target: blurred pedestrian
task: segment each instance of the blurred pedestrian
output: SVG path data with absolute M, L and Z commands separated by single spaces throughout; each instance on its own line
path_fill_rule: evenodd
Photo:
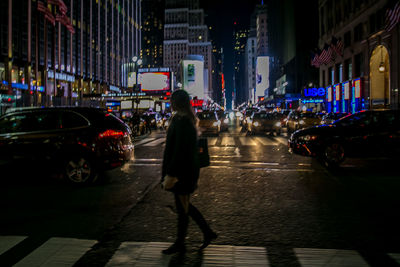
M 190 98 L 186 91 L 182 90 L 176 90 L 171 97 L 171 104 L 174 114 L 167 132 L 166 143 L 163 160 L 162 173 L 162 182 L 173 181 L 177 181 L 170 190 L 174 195 L 178 218 L 177 233 L 176 241 L 168 248 L 162 251 L 165 254 L 172 254 L 178 252 L 186 252 L 185 243 L 189 220 L 189 216 L 195 221 L 203 233 L 204 239 L 200 249 L 204 249 L 217 237 L 216 233 L 212 231 L 205 219 L 198 209 L 190 203 L 190 196 L 196 189 L 199 176 L 199 167 L 197 137 L 197 119 L 194 114 L 190 104 Z

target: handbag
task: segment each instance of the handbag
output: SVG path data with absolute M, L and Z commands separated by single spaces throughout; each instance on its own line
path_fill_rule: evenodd
M 198 141 L 198 149 L 199 167 L 201 168 L 205 167 L 210 166 L 210 159 L 208 151 L 208 143 L 206 138 L 200 138 Z
M 172 176 L 168 175 L 166 175 L 163 180 L 162 184 L 161 184 L 163 189 L 167 191 L 170 191 L 175 185 L 177 181 L 178 183 L 178 181 L 177 177 Z

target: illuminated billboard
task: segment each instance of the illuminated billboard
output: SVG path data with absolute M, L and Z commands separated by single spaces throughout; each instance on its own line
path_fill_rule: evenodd
M 267 94 L 267 90 L 269 87 L 269 57 L 265 56 L 259 56 L 258 58 L 257 56 L 256 75 L 256 97 L 265 96 Z
M 144 72 L 138 74 L 138 83 L 141 87 L 141 91 L 144 92 L 163 91 L 170 90 L 171 88 L 171 73 L 169 72 Z
M 182 60 L 183 82 L 183 89 L 187 91 L 192 98 L 196 97 L 199 99 L 205 99 L 205 92 L 204 94 L 205 89 L 204 84 L 205 86 L 204 75 L 204 60 L 202 56 L 194 55 L 190 55 L 184 60 Z

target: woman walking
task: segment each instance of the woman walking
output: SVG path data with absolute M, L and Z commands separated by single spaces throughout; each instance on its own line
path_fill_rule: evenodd
M 197 120 L 192 110 L 189 96 L 185 90 L 176 90 L 171 97 L 171 104 L 172 108 L 175 113 L 171 120 L 171 123 L 167 132 L 166 145 L 164 153 L 162 171 L 162 179 L 163 183 L 173 181 L 177 181 L 170 190 L 174 193 L 176 207 L 178 216 L 177 235 L 176 241 L 168 249 L 161 251 L 165 254 L 172 254 L 178 252 L 186 252 L 185 239 L 187 232 L 189 220 L 189 216 L 195 221 L 203 233 L 204 239 L 203 243 L 200 248 L 203 249 L 209 245 L 217 236 L 211 229 L 198 209 L 190 203 L 190 196 L 197 187 L 197 183 L 199 175 L 199 167 L 197 137 Z

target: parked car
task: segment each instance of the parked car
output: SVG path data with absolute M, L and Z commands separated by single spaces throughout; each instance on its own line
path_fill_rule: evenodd
M 276 113 L 266 112 L 257 112 L 259 113 L 254 113 L 252 117 L 251 118 L 251 123 L 248 124 L 248 130 L 250 134 L 264 133 L 268 132 L 272 134 L 273 133 L 277 134 L 275 135 L 280 135 L 281 131 L 281 118 L 280 114 Z
M 320 124 L 321 118 L 319 114 L 310 112 L 304 112 L 292 111 L 288 116 L 286 125 L 287 127 L 288 132 L 293 132 L 297 130 L 313 126 L 318 125 Z
M 326 124 L 330 124 L 339 119 L 348 115 L 350 115 L 350 113 L 328 113 L 324 115 L 323 115 L 320 123 L 321 125 Z
M 2 152 L 0 156 L 2 161 L 10 164 L 18 162 L 36 162 L 44 166 L 57 166 L 67 180 L 76 184 L 83 184 L 94 180 L 99 171 L 115 168 L 130 160 L 133 153 L 133 146 L 130 136 L 131 132 L 129 126 L 113 115 L 101 109 L 70 107 L 57 108 L 24 108 L 7 113 L 0 117 L 0 145 Z
M 206 111 L 198 113 L 197 112 L 197 116 L 199 120 L 199 128 L 202 134 L 214 134 L 219 135 L 221 122 L 219 121 L 216 113 L 212 111 Z
M 288 142 L 289 150 L 295 153 L 308 156 L 314 156 L 320 158 L 326 166 L 331 167 L 339 166 L 342 161 L 347 157 L 386 156 L 400 156 L 400 111 L 390 110 L 370 110 L 356 113 L 342 118 L 329 125 L 323 125 L 300 130 L 292 134 Z

